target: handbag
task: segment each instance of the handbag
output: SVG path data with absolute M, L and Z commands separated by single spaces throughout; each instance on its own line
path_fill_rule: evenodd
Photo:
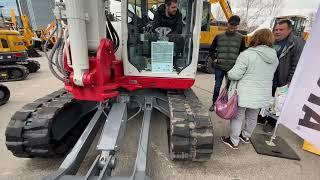
M 215 111 L 218 116 L 224 119 L 229 120 L 236 118 L 238 111 L 238 96 L 237 91 L 238 81 L 236 84 L 236 88 L 231 98 L 228 101 L 228 91 L 227 87 L 223 88 L 223 89 L 215 103 Z

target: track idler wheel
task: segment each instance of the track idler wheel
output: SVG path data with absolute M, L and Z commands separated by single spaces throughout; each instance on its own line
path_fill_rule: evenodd
M 26 64 L 26 66 L 28 69 L 30 73 L 34 73 L 38 71 L 40 68 L 40 63 L 36 61 L 32 60 L 27 60 L 28 64 Z
M 4 104 L 8 101 L 10 97 L 10 93 L 9 89 L 5 86 L 0 84 L 0 106 Z

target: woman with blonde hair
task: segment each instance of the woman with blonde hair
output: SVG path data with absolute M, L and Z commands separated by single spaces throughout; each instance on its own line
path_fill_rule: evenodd
M 269 107 L 272 101 L 272 81 L 279 62 L 277 56 L 276 51 L 272 48 L 274 41 L 273 33 L 268 29 L 262 29 L 255 32 L 252 38 L 248 49 L 241 53 L 237 59 L 235 66 L 228 72 L 228 78 L 232 81 L 229 90 L 229 98 L 233 95 L 234 91 L 237 90 L 238 98 L 238 110 L 237 117 L 230 121 L 230 130 L 229 137 L 222 137 L 222 142 L 234 149 L 238 149 L 238 145 L 240 140 L 246 143 L 250 143 L 250 138 L 256 126 L 260 108 Z

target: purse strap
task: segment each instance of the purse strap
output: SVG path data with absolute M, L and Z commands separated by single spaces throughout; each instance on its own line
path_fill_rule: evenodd
M 228 89 L 229 85 L 230 87 L 231 81 L 227 76 L 225 77 L 227 82 L 225 88 Z M 239 81 L 235 81 L 236 83 L 236 90 L 235 88 L 236 92 L 238 89 L 238 85 Z

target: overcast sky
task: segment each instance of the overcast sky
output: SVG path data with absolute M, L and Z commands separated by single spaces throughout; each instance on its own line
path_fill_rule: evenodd
M 318 9 L 320 4 L 320 0 L 283 0 L 282 3 L 283 3 L 283 7 L 279 10 L 278 14 L 275 14 L 275 16 L 297 15 L 301 15 L 307 17 L 309 17 L 312 13 L 316 13 L 317 9 Z M 229 0 L 230 3 L 231 1 L 232 8 L 236 14 L 242 0 Z M 260 25 L 261 26 L 266 27 L 270 26 L 270 23 L 273 18 L 274 17 L 270 17 L 266 19 L 265 22 Z M 260 0 L 263 1 L 265 0 Z
M 312 13 L 316 13 L 318 9 L 320 4 L 320 0 L 286 0 L 287 3 L 285 3 L 284 7 L 280 13 L 278 14 L 281 15 L 298 15 L 309 16 L 311 12 Z M 311 24 L 309 24 L 309 21 L 308 21 L 306 29 L 307 31 L 310 30 Z
M 287 0 L 287 2 L 284 7 L 281 13 L 281 15 L 289 14 L 306 15 L 311 12 L 316 12 L 319 6 L 320 2 L 320 0 Z
M 316 12 L 319 6 L 320 2 L 320 0 L 283 0 L 284 6 L 282 10 L 280 11 L 280 15 L 307 15 L 307 13 L 314 12 Z M 239 0 L 230 0 L 231 3 L 236 7 L 238 2 L 239 4 Z
M 313 9 L 317 9 L 317 6 L 319 6 L 320 0 L 287 0 L 287 2 L 290 2 L 286 4 L 286 8 L 291 9 L 304 8 Z
M 316 5 L 317 7 L 320 3 L 320 0 L 283 0 L 284 5 L 285 3 L 286 8 L 290 9 L 305 8 L 316 9 Z M 237 4 L 237 2 L 241 2 L 241 0 L 228 0 L 233 4 Z

